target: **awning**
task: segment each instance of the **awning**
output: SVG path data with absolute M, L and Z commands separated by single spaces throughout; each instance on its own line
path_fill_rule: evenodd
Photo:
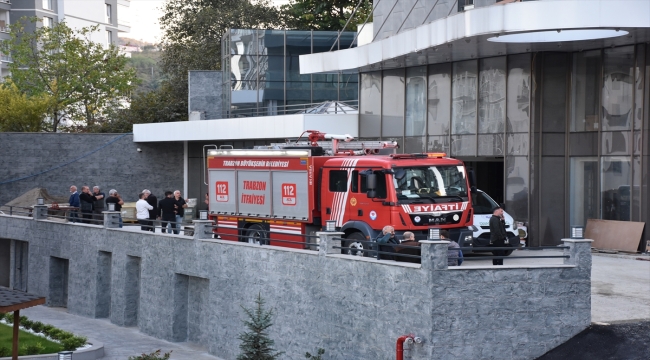
M 471 9 L 356 48 L 300 56 L 300 74 L 309 74 L 357 69 L 362 71 L 413 66 L 538 51 L 576 51 L 646 42 L 650 40 L 650 0 L 546 0 L 499 4 Z M 604 39 L 549 42 L 538 42 L 534 41 L 519 43 L 497 43 L 486 40 L 493 37 L 511 34 L 578 29 L 601 29 L 624 30 L 628 35 Z
M 271 116 L 189 121 L 145 124 L 133 124 L 134 142 L 198 141 L 219 140 L 273 139 L 297 138 L 301 133 L 307 130 L 317 130 L 322 132 L 338 134 L 348 134 L 358 137 L 358 114 L 341 114 L 298 114 Z

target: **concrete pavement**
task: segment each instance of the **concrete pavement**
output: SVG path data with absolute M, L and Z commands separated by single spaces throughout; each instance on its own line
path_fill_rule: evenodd
M 104 343 L 104 360 L 124 360 L 131 356 L 139 355 L 143 353 L 150 353 L 158 349 L 164 353 L 172 350 L 171 359 L 185 360 L 189 359 L 202 360 L 220 360 L 220 358 L 208 354 L 207 350 L 191 343 L 173 343 L 148 336 L 140 332 L 134 327 L 121 327 L 113 324 L 106 319 L 95 319 L 69 314 L 65 308 L 53 308 L 42 306 L 21 310 L 21 315 L 25 315 L 32 320 L 37 320 L 57 327 Z

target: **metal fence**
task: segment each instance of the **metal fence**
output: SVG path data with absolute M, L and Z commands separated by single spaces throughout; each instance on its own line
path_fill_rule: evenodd
M 274 246 L 296 248 L 319 251 L 320 241 L 320 236 L 268 230 L 262 227 L 227 227 L 215 225 L 212 220 L 202 226 L 185 221 L 181 222 L 123 217 L 117 212 L 105 213 L 95 213 L 81 212 L 76 207 L 63 210 L 57 209 L 47 209 L 48 213 L 40 218 L 47 219 L 59 219 L 69 223 L 77 223 L 114 228 L 126 226 L 132 228 L 139 226 L 142 231 L 155 233 L 159 232 L 171 235 L 196 236 L 201 239 L 222 239 L 264 246 Z M 364 257 L 375 258 L 379 261 L 390 261 L 420 263 L 422 259 L 420 245 L 406 244 L 378 243 L 372 240 L 349 239 L 338 237 L 330 237 L 331 240 L 340 241 L 341 246 L 332 246 L 333 249 L 340 250 L 341 254 L 353 257 Z M 497 247 L 493 246 L 481 247 L 462 247 L 448 248 L 447 251 L 459 251 L 459 257 L 448 257 L 449 260 L 463 259 L 463 261 L 470 261 L 504 259 L 548 259 L 552 258 L 569 259 L 569 255 L 549 255 L 509 256 L 513 250 L 561 250 L 568 249 L 568 246 L 515 247 L 511 246 Z M 12 216 L 20 216 L 35 217 L 36 207 L 0 206 L 0 214 Z M 460 252 L 466 253 L 479 252 L 495 252 L 497 251 L 511 252 L 505 255 L 460 256 Z M 61 215 L 49 213 L 54 211 L 65 212 Z M 195 234 L 195 231 L 202 231 L 205 233 Z

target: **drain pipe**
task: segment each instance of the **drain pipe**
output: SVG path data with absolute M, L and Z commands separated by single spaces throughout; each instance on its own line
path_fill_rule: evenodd
M 403 335 L 398 338 L 396 344 L 396 360 L 403 360 L 404 344 L 405 343 L 411 345 L 414 341 L 414 339 L 412 334 L 408 335 Z

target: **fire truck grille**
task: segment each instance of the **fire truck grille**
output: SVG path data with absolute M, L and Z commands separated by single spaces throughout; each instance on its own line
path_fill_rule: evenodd
M 410 214 L 410 218 L 413 224 L 417 226 L 438 225 L 449 225 L 458 224 L 462 219 L 462 212 L 452 212 L 444 214 L 436 215 L 424 215 Z

